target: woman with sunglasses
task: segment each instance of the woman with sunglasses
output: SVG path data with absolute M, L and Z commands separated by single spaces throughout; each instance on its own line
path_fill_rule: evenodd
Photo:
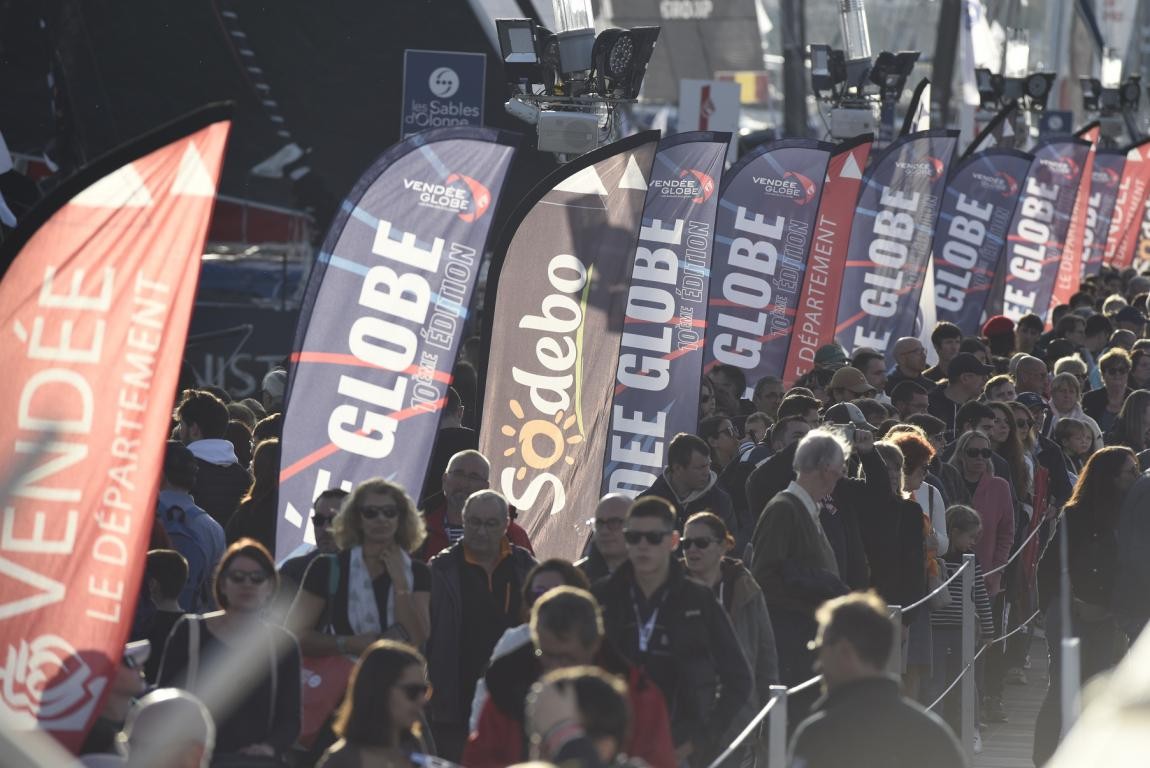
M 215 754 L 217 759 L 233 755 L 234 764 L 246 764 L 240 756 L 271 765 L 294 744 L 300 729 L 300 653 L 295 638 L 289 632 L 264 620 L 264 614 L 277 590 L 278 580 L 272 557 L 266 548 L 252 539 L 240 539 L 226 550 L 215 571 L 214 592 L 221 611 L 204 615 L 187 615 L 175 626 L 165 648 L 158 675 L 158 685 L 182 688 L 198 696 L 208 705 L 217 728 Z M 223 710 L 216 704 L 224 691 L 242 691 Z
M 1104 434 L 1114 427 L 1125 400 L 1132 390 L 1129 386 L 1129 375 L 1132 368 L 1130 354 L 1124 349 L 1114 346 L 1099 358 L 1098 364 L 1102 374 L 1103 386 L 1086 393 L 1082 398 L 1082 407 L 1085 413 L 1093 419 Z
M 379 640 L 370 645 L 360 658 L 350 676 L 348 691 L 338 711 L 333 728 L 340 740 L 325 752 L 316 768 L 392 768 L 421 765 L 426 748 L 422 740 L 423 707 L 430 694 L 425 658 L 409 645 L 389 640 Z
M 1136 457 L 1128 447 L 1111 446 L 1100 449 L 1087 461 L 1064 512 L 1067 539 L 1070 613 L 1074 634 L 1080 638 L 1080 683 L 1085 684 L 1091 677 L 1112 667 L 1121 657 L 1127 641 L 1111 610 L 1118 576 L 1119 545 L 1118 525 L 1124 497 L 1140 476 Z M 1050 656 L 1048 690 L 1035 723 L 1034 758 L 1036 765 L 1043 765 L 1055 750 L 1060 734 L 1060 653 L 1064 619 L 1061 612 L 1060 588 L 1062 564 L 1059 545 L 1055 542 L 1045 552 L 1038 568 L 1040 607 L 1044 612 L 1047 643 Z
M 689 576 L 711 588 L 730 619 L 750 668 L 755 683 L 750 696 L 720 743 L 730 742 L 770 698 L 769 686 L 780 681 L 774 635 L 764 596 L 753 576 L 738 559 L 726 556 L 735 546 L 734 538 L 721 518 L 711 512 L 699 512 L 687 519 L 681 541 L 683 560 Z M 756 753 L 765 745 L 757 744 Z
M 949 503 L 971 506 L 978 512 L 982 520 L 982 534 L 975 550 L 976 558 L 985 572 L 1003 566 L 1009 557 L 1014 538 L 1015 520 L 1009 485 L 1004 479 L 994 476 L 991 458 L 993 452 L 989 438 L 979 431 L 968 431 L 959 437 L 951 457 L 942 465 L 944 486 Z M 987 590 L 992 599 L 1001 590 L 1002 572 L 986 576 Z
M 374 642 L 385 637 L 407 641 L 417 647 L 426 642 L 430 624 L 430 572 L 426 564 L 411 557 L 426 536 L 423 522 L 408 494 L 399 486 L 378 477 L 361 482 L 345 500 L 334 521 L 334 534 L 339 554 L 318 558 L 308 567 L 301 589 L 290 609 L 286 625 L 299 635 L 302 651 L 308 656 L 360 655 Z

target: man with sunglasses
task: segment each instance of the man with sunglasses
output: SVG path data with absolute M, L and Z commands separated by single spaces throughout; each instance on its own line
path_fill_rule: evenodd
M 628 661 L 641 667 L 659 687 L 667 701 L 677 759 L 693 766 L 707 766 L 722 745 L 717 742 L 750 695 L 750 670 L 727 615 L 708 587 L 689 579 L 683 567 L 673 555 L 679 545 L 675 507 L 666 499 L 648 496 L 636 500 L 628 512 L 624 535 L 630 559 L 610 577 L 597 583 L 592 590 L 602 606 L 607 638 Z
M 506 630 L 522 622 L 520 597 L 529 572 L 537 563 L 529 551 L 508 542 L 506 534 L 510 520 L 507 501 L 495 490 L 479 490 L 469 496 L 464 504 L 462 518 L 464 531 L 461 539 L 433 558 L 429 564 L 432 577 L 430 611 L 431 629 L 427 647 L 429 673 L 435 693 L 428 709 L 432 729 L 441 757 L 458 762 L 468 735 L 469 716 L 477 682 L 482 675 L 498 640 Z
M 340 488 L 331 488 L 320 493 L 313 503 L 313 512 L 311 518 L 315 541 L 315 545 L 306 553 L 287 559 L 280 568 L 280 597 L 288 605 L 298 591 L 308 567 L 320 555 L 334 554 L 338 551 L 333 532 L 333 522 L 348 492 Z
M 630 497 L 621 493 L 611 493 L 602 497 L 596 508 L 594 522 L 594 530 L 587 556 L 575 563 L 586 575 L 591 584 L 614 573 L 628 558 L 623 533 L 626 515 L 631 503 Z

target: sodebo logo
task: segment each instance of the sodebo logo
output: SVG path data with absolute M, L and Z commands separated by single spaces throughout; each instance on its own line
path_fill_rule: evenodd
M 418 195 L 420 206 L 457 213 L 460 219 L 466 222 L 474 222 L 486 213 L 491 203 L 490 191 L 480 182 L 464 174 L 452 173 L 442 183 L 404 178 L 404 189 L 414 192 Z
M 460 84 L 459 74 L 449 67 L 439 67 L 432 72 L 429 78 L 428 85 L 433 95 L 439 98 L 449 98 L 454 95 L 458 91 Z

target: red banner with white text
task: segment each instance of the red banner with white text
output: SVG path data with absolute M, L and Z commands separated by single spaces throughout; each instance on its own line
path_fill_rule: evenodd
M 1146 139 L 1128 148 L 1125 165 L 1119 187 L 1118 195 L 1110 222 L 1103 262 L 1108 266 L 1124 269 L 1130 266 L 1134 257 L 1134 251 L 1147 200 L 1150 195 L 1150 139 Z
M 6 480 L 0 551 L 0 713 L 17 728 L 49 730 L 70 749 L 78 749 L 97 714 L 122 657 L 140 586 L 177 381 L 203 250 L 230 125 L 223 108 L 214 107 L 189 116 L 91 164 L 56 190 L 3 247 L 11 265 L 0 284 L 0 322 L 6 334 L 5 375 L 0 378 L 0 464 Z
M 1050 307 L 1069 303 L 1069 297 L 1078 290 L 1082 275 L 1083 264 L 1087 257 L 1087 231 L 1090 224 L 1090 200 L 1093 181 L 1093 172 L 1100 131 L 1098 124 L 1091 124 L 1077 133 L 1078 137 L 1090 143 L 1090 147 L 1083 166 L 1079 182 L 1079 188 L 1072 212 L 1067 237 L 1054 284 Z

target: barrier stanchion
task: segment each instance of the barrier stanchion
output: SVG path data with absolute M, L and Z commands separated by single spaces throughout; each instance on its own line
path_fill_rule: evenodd
M 768 768 L 785 768 L 787 756 L 787 717 L 788 691 L 786 686 L 772 685 L 770 689 L 772 708 L 768 716 Z
M 1061 658 L 1060 662 L 1061 674 L 1061 736 L 1065 737 L 1079 714 L 1080 694 L 1080 639 L 1076 637 L 1064 637 L 1061 641 Z
M 973 600 L 973 594 L 975 582 L 975 557 L 972 553 L 963 556 L 964 561 L 961 580 L 962 590 L 962 634 L 961 641 L 963 673 L 961 688 L 961 732 L 960 736 L 968 766 L 973 764 L 975 698 L 976 694 L 974 676 L 972 667 L 975 657 L 975 608 Z
M 894 640 L 891 653 L 887 663 L 887 673 L 892 675 L 901 682 L 902 676 L 902 650 L 903 624 L 902 620 L 903 610 L 901 605 L 888 605 L 889 614 L 894 626 Z

